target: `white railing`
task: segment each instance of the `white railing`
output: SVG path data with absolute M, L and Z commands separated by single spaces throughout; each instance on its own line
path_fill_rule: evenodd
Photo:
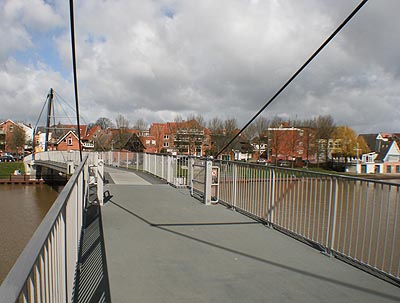
M 103 160 L 105 164 L 110 166 L 131 169 L 142 170 L 150 173 L 160 178 L 177 187 L 185 187 L 189 186 L 192 166 L 189 163 L 189 158 L 186 156 L 178 156 L 155 154 L 138 153 L 113 151 L 114 152 L 105 152 L 99 153 L 99 158 Z
M 268 167 L 235 162 L 214 161 L 214 165 L 220 166 L 219 199 L 230 206 L 241 210 L 265 221 L 280 229 L 304 240 L 318 245 L 328 253 L 355 262 L 400 282 L 400 185 L 384 182 L 338 175 L 314 173 L 308 171 Z
M 206 203 L 214 195 L 218 196 L 219 201 L 266 222 L 278 229 L 319 247 L 328 253 L 371 269 L 373 272 L 382 274 L 400 283 L 400 185 L 385 182 L 339 175 L 318 173 L 306 171 L 227 161 L 212 161 L 212 167 L 219 166 L 219 182 L 216 193 L 208 188 L 209 172 L 206 168 L 207 159 L 178 156 L 117 152 L 108 152 L 101 155 L 104 161 L 110 165 L 143 170 L 151 173 L 167 181 L 174 186 L 182 186 L 190 188 L 191 192 L 200 194 Z M 125 159 L 138 159 L 129 164 L 121 161 Z
M 71 302 L 73 292 L 75 272 L 78 256 L 79 243 L 81 235 L 84 210 L 88 194 L 88 188 L 91 177 L 89 173 L 89 155 L 86 155 L 54 203 L 17 260 L 15 264 L 2 284 L 0 290 L 0 302 Z M 57 160 L 60 154 L 55 152 L 52 159 L 49 152 L 39 157 L 46 157 L 51 161 Z M 96 180 L 102 189 L 101 173 Z
M 48 161 L 62 163 L 73 162 L 77 166 L 81 163 L 79 151 L 48 151 L 46 152 L 42 152 L 31 155 L 26 156 L 24 160 L 25 162 L 33 160 Z M 91 166 L 95 162 L 99 154 L 95 152 L 83 152 L 81 157 L 88 157 L 88 162 Z

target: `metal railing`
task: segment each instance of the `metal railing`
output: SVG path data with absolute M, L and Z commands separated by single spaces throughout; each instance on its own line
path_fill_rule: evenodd
M 71 302 L 73 291 L 76 263 L 77 264 L 79 241 L 80 241 L 84 209 L 88 193 L 89 175 L 88 156 L 86 156 L 60 194 L 35 232 L 1 286 L 0 291 L 1 302 Z
M 24 159 L 25 162 L 33 160 L 48 161 L 62 163 L 73 162 L 76 167 L 80 164 L 80 156 L 79 151 L 48 151 L 46 152 L 42 152 L 31 155 L 26 156 Z M 96 160 L 98 156 L 98 152 L 83 152 L 82 155 L 84 157 L 88 157 L 88 163 L 93 164 Z
M 160 178 L 177 187 L 187 187 L 190 183 L 192 171 L 191 172 L 192 167 L 190 164 L 191 158 L 184 156 L 177 156 L 157 154 L 152 154 L 114 151 L 106 152 L 99 153 L 99 158 L 103 160 L 106 165 L 122 168 L 140 170 L 148 172 Z
M 309 242 L 316 244 L 330 254 L 347 259 L 400 282 L 400 229 L 399 225 L 400 215 L 400 185 L 386 182 L 345 176 L 317 173 L 299 170 L 269 167 L 233 162 L 214 161 L 220 168 L 219 199 L 230 206 L 241 210 L 265 221 L 282 231 L 287 232 Z

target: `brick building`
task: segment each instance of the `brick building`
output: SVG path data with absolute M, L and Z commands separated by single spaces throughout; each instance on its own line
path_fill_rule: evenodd
M 33 131 L 31 125 L 26 125 L 23 123 L 13 121 L 9 119 L 0 123 L 0 153 L 4 152 L 9 153 L 15 152 L 15 150 L 12 150 L 10 143 L 12 139 L 13 133 L 14 135 L 16 128 L 22 131 L 25 137 L 25 144 L 18 149 L 18 153 L 22 153 L 24 149 L 25 150 L 29 150 L 32 148 L 31 141 L 32 143 Z
M 311 162 L 316 161 L 316 151 L 315 130 L 311 128 L 305 128 L 289 127 L 281 125 L 279 128 L 268 128 L 267 132 L 268 144 L 267 156 L 270 161 L 275 162 L 282 160 L 292 161 L 295 160 L 307 160 Z
M 203 156 L 210 147 L 210 131 L 202 126 L 195 120 L 190 120 L 190 121 L 159 123 L 153 123 L 150 128 L 148 137 L 145 137 L 145 142 L 147 141 L 153 143 L 150 147 L 154 152 L 162 152 L 174 154 L 190 155 Z M 148 146 L 150 145 L 146 144 L 144 145 Z

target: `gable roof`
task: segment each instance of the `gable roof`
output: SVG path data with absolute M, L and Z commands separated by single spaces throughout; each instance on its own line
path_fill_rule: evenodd
M 71 133 L 72 133 L 74 137 L 78 140 L 79 140 L 78 137 L 73 130 L 70 130 L 64 134 L 57 142 L 56 144 L 58 145 L 59 144 Z
M 130 151 L 137 152 L 143 152 L 143 151 L 145 148 L 144 144 L 142 142 L 136 133 L 132 133 L 129 137 L 125 144 L 124 144 L 122 148 Z
M 95 125 L 87 131 L 86 136 L 83 137 L 83 139 L 88 140 L 92 140 L 95 136 L 96 138 L 97 134 L 102 132 L 102 128 L 98 125 Z
M 370 151 L 378 151 L 377 138 L 379 134 L 377 133 L 373 133 L 375 134 L 360 134 L 359 137 L 362 137 L 365 141 Z
M 392 141 L 390 142 L 382 142 L 381 149 L 381 150 L 376 159 L 377 162 L 386 162 L 387 160 L 386 158 L 391 155 L 391 156 L 395 155 L 400 157 L 400 151 L 396 141 Z

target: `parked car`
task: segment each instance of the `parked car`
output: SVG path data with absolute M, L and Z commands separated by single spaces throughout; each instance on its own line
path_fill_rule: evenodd
M 0 157 L 0 162 L 15 162 L 16 160 L 17 159 L 10 155 L 4 155 Z

